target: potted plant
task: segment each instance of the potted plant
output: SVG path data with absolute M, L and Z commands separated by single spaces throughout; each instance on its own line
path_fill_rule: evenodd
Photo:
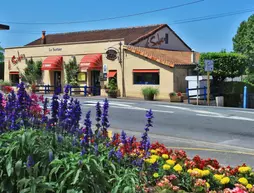
M 108 97 L 113 98 L 117 98 L 118 94 L 118 90 L 117 85 L 115 78 L 112 78 L 109 82 L 108 87 L 106 91 L 108 95 Z
M 172 92 L 169 94 L 170 98 L 170 102 L 183 102 L 183 94 L 181 92 L 175 93 L 177 92 Z
M 148 100 L 150 101 L 154 100 L 154 96 L 157 96 L 159 94 L 159 90 L 157 88 L 151 87 L 144 87 L 146 88 L 142 88 L 142 93 L 144 97 L 144 100 Z

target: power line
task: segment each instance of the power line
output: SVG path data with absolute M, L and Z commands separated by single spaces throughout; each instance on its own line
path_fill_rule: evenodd
M 208 20 L 220 18 L 225 17 L 241 14 L 250 12 L 254 12 L 254 8 L 250 9 L 248 9 L 240 10 L 232 12 L 229 12 L 217 14 L 204 16 L 200 17 L 190 18 L 179 20 L 177 20 L 171 23 L 168 24 L 171 25 L 182 24 L 189 23 L 203 21 Z M 34 32 L 16 31 L 11 31 L 7 33 L 26 34 L 42 34 L 39 32 Z M 62 33 L 60 32 L 52 31 L 48 31 L 48 32 L 55 33 Z
M 173 9 L 190 5 L 198 3 L 205 1 L 206 0 L 196 0 L 191 2 L 182 4 L 169 7 L 159 9 L 143 12 L 132 14 L 130 14 L 122 16 L 111 17 L 98 19 L 91 20 L 77 21 L 63 22 L 53 23 L 41 22 L 33 23 L 26 22 L 22 22 L 4 21 L 6 22 L 1 21 L 1 23 L 13 24 L 28 25 L 58 25 L 73 24 L 84 23 L 97 22 L 101 21 L 112 20 L 124 18 L 131 17 L 148 14 L 163 11 Z
M 250 9 L 240 10 L 234 12 L 220 13 L 222 14 L 209 15 L 201 17 L 191 18 L 189 19 L 177 20 L 174 22 L 169 25 L 177 24 L 180 24 L 194 22 L 200 21 L 213 19 L 225 17 L 241 14 L 245 13 L 252 12 L 254 11 L 254 8 Z

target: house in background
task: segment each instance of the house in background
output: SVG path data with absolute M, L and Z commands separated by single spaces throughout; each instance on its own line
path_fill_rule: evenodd
M 26 67 L 25 58 L 33 58 L 34 61 L 41 59 L 42 63 L 43 79 L 41 83 L 54 86 L 65 84 L 65 71 L 63 63 L 66 63 L 75 56 L 80 68 L 78 76 L 78 82 L 80 86 L 86 85 L 94 87 L 100 87 L 102 91 L 105 84 L 107 84 L 109 79 L 114 77 L 117 81 L 118 87 L 122 96 L 126 93 L 127 97 L 142 97 L 141 92 L 142 87 L 151 86 L 158 88 L 160 92 L 159 98 L 168 98 L 170 92 L 185 92 L 187 85 L 185 77 L 191 75 L 197 61 L 199 54 L 195 52 L 166 24 L 159 24 L 155 25 L 111 29 L 98 30 L 53 34 L 47 34 L 44 30 L 41 37 L 21 47 L 5 48 L 5 80 L 19 81 L 19 71 Z M 118 50 L 118 55 L 113 60 L 108 58 L 107 50 Z M 120 52 L 122 61 L 121 66 L 118 60 Z
M 0 80 L 4 80 L 4 63 L 3 62 L 5 61 L 0 61 Z M 10 29 L 9 26 L 1 24 L 0 25 L 0 30 L 9 30 Z

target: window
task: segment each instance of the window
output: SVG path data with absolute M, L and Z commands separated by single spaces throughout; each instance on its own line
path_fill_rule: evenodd
M 165 37 L 165 44 L 168 44 L 168 34 L 166 32 Z
M 10 74 L 10 79 L 11 81 L 13 86 L 17 86 L 15 85 L 19 84 L 19 74 Z
M 133 70 L 133 84 L 146 84 L 155 85 L 159 85 L 160 83 L 159 78 L 160 80 L 159 71 L 157 70 Z

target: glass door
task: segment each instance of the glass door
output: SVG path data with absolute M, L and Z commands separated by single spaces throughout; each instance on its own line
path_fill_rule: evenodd
M 91 71 L 91 84 L 93 92 L 93 95 L 100 95 L 100 71 Z

